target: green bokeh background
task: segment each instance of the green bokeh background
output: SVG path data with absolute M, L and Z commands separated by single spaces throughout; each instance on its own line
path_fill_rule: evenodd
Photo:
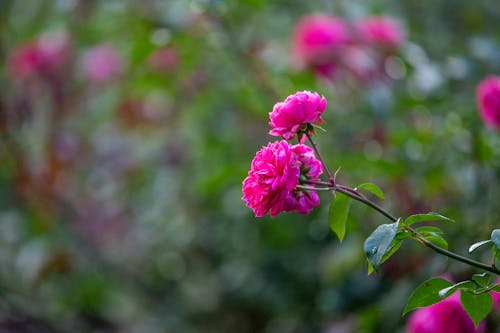
M 56 121 L 44 87 L 37 91 L 23 111 L 29 115 L 2 127 L 0 146 L 0 332 L 331 332 L 403 332 L 406 318 L 400 316 L 410 292 L 425 279 L 445 273 L 456 281 L 468 277 L 475 271 L 437 256 L 417 244 L 408 243 L 376 274 L 367 277 L 362 242 L 384 218 L 357 203 L 352 206 L 346 239 L 341 245 L 329 230 L 327 216 L 330 194 L 321 193 L 322 204 L 309 215 L 290 214 L 256 219 L 241 199 L 241 185 L 255 152 L 270 141 L 267 122 L 274 103 L 299 90 L 314 90 L 327 97 L 326 133 L 318 132 L 318 142 L 331 169 L 340 168 L 338 181 L 351 187 L 366 182 L 376 183 L 387 194 L 383 206 L 400 216 L 435 210 L 458 221 L 443 227 L 451 249 L 466 255 L 469 244 L 488 238 L 492 229 L 500 227 L 500 134 L 485 127 L 477 114 L 475 87 L 487 74 L 500 74 L 500 7 L 497 0 L 381 1 L 146 0 L 142 1 L 53 0 L 0 0 L 0 112 L 11 115 L 27 88 L 8 75 L 5 60 L 17 45 L 45 33 L 66 31 L 72 42 L 71 64 L 65 71 L 64 96 L 68 117 Z M 320 11 L 351 20 L 378 13 L 395 17 L 404 25 L 408 38 L 396 57 L 405 65 L 402 79 L 369 85 L 346 81 L 325 83 L 310 73 L 291 70 L 289 55 L 289 37 L 295 23 L 302 15 Z M 22 184 L 16 159 L 22 156 L 35 168 L 46 167 L 50 138 L 62 133 L 80 142 L 61 185 L 48 194 L 44 189 Z M 101 87 L 84 82 L 77 66 L 84 52 L 98 43 L 109 43 L 118 49 L 126 64 L 122 79 Z M 129 100 L 148 100 L 160 115 L 161 121 L 126 123 L 116 111 Z M 178 66 L 167 73 L 157 73 L 146 66 L 148 54 L 162 45 L 175 49 L 179 56 Z M 488 319 L 489 330 L 494 333 L 500 319 L 493 313 Z M 472 257 L 489 262 L 489 251 L 478 251 Z

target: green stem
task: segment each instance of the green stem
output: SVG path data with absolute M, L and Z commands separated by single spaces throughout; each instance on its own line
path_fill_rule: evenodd
M 325 188 L 306 188 L 309 190 L 332 190 L 343 194 L 350 197 L 355 200 L 361 202 L 377 211 L 393 222 L 397 222 L 398 218 L 364 196 L 354 189 L 339 184 L 335 184 L 335 181 L 316 145 L 310 134 L 306 132 L 306 135 L 314 150 L 318 158 L 321 162 L 330 182 L 329 186 Z M 404 226 L 405 230 L 409 232 L 412 236 L 427 247 L 440 254 L 471 266 L 485 270 L 495 274 L 500 275 L 500 270 L 496 268 L 494 264 L 490 265 L 482 263 L 447 250 L 436 245 L 428 240 L 409 226 Z M 323 182 L 320 181 L 316 182 L 309 182 L 318 185 L 327 185 Z
M 403 227 L 415 238 L 429 248 L 438 253 L 463 263 L 488 271 L 495 274 L 500 275 L 500 271 L 496 267 L 485 264 L 466 257 L 462 256 L 458 254 L 447 250 L 436 245 L 428 240 L 409 226 Z M 354 190 L 350 191 L 345 189 L 347 187 L 340 185 L 330 187 L 330 189 L 341 193 L 367 205 L 374 209 L 392 221 L 397 222 L 398 218 L 397 218 L 388 212 L 384 209 L 363 196 L 353 193 Z
M 307 132 L 304 133 L 307 137 L 314 151 L 318 158 L 321 162 L 324 170 L 326 174 L 331 185 L 335 186 L 335 180 L 332 173 L 331 173 L 316 144 L 311 135 Z

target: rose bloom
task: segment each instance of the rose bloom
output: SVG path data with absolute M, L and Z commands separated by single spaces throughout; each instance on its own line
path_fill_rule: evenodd
M 317 161 L 311 148 L 301 144 L 293 146 L 285 141 L 270 143 L 257 152 L 251 164 L 251 168 L 243 183 L 243 199 L 248 207 L 252 209 L 257 217 L 265 216 L 270 210 L 272 218 L 282 212 L 296 211 L 303 214 L 309 213 L 311 209 L 319 204 L 319 198 L 315 192 L 304 191 L 296 189 L 301 175 L 307 179 L 317 180 L 322 171 L 321 163 Z
M 500 131 L 500 76 L 489 76 L 478 85 L 477 90 L 477 102 L 479 107 L 479 111 L 482 118 L 484 122 L 487 126 L 495 129 Z
M 91 49 L 84 54 L 82 62 L 82 68 L 84 76 L 90 81 L 98 83 L 103 83 L 107 82 L 121 74 L 123 67 L 123 63 L 122 59 L 114 47 L 107 44 L 101 44 Z
M 295 153 L 300 164 L 300 169 L 301 171 L 300 176 L 307 180 L 318 181 L 319 177 L 322 172 L 322 165 L 320 161 L 316 159 L 314 152 L 310 147 L 302 144 L 292 146 L 293 153 Z M 291 192 L 288 195 L 285 202 L 285 211 L 296 211 L 302 214 L 308 214 L 314 207 L 318 206 L 320 202 L 318 194 L 314 191 L 305 191 L 296 189 Z M 310 187 L 314 187 L 314 185 L 307 185 Z
M 390 17 L 380 16 L 373 16 L 371 17 L 367 17 L 362 19 L 356 23 L 356 30 L 359 35 L 359 37 L 363 42 L 382 45 L 392 47 L 396 47 L 403 43 L 405 36 L 404 31 L 398 22 Z
M 281 136 L 287 140 L 293 139 L 298 132 L 304 129 L 306 125 L 310 123 L 319 124 L 323 123 L 321 116 L 326 108 L 327 103 L 326 99 L 315 92 L 304 91 L 302 92 L 298 92 L 292 95 L 288 96 L 284 102 L 280 102 L 274 105 L 272 113 L 270 111 L 270 120 L 269 124 L 272 128 L 269 133 L 270 135 Z
M 406 333 L 480 333 L 484 332 L 484 322 L 481 323 L 477 329 L 475 329 L 474 324 L 463 308 L 460 302 L 460 292 L 457 292 L 447 298 L 433 305 L 418 309 L 411 315 L 407 325 Z
M 314 68 L 318 74 L 329 76 L 333 75 L 337 66 L 338 51 L 345 45 L 349 43 L 351 39 L 347 24 L 341 18 L 332 17 L 325 14 L 313 14 L 302 17 L 296 25 L 293 31 L 291 39 L 291 45 L 292 59 L 295 65 L 299 68 L 303 68 L 309 66 Z
M 58 33 L 43 35 L 35 39 L 23 43 L 14 48 L 10 54 L 7 62 L 9 71 L 13 77 L 23 79 L 35 76 L 48 76 L 60 74 L 62 70 L 68 62 L 71 51 L 70 40 L 68 35 L 63 32 Z

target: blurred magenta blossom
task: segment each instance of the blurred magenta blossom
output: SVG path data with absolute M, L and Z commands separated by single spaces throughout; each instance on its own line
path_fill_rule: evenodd
M 322 171 L 321 163 L 315 157 L 311 148 L 302 144 L 292 145 L 283 140 L 278 142 L 270 143 L 257 152 L 251 164 L 251 168 L 243 183 L 243 199 L 254 212 L 257 217 L 262 217 L 270 211 L 272 217 L 282 212 L 296 211 L 303 214 L 309 213 L 315 206 L 319 205 L 319 198 L 315 192 L 303 191 L 295 188 L 299 183 L 299 176 L 311 180 L 317 180 Z
M 395 19 L 384 16 L 375 16 L 363 18 L 355 22 L 351 23 L 337 17 L 330 16 L 326 14 L 313 14 L 304 16 L 296 25 L 292 33 L 291 40 L 292 63 L 299 69 L 311 68 L 320 76 L 332 79 L 337 78 L 340 73 L 350 74 L 361 82 L 372 82 L 384 76 L 384 62 L 387 57 L 395 53 L 397 49 L 405 41 L 405 31 Z
M 482 333 L 485 329 L 485 324 L 483 321 L 476 330 L 473 322 L 463 308 L 460 302 L 460 292 L 457 292 L 447 298 L 433 305 L 416 310 L 411 316 L 407 324 L 407 333 Z
M 480 114 L 486 126 L 493 128 L 500 131 L 500 77 L 496 76 L 490 75 L 479 84 L 477 88 L 477 100 Z
M 108 44 L 103 44 L 96 46 L 86 52 L 83 57 L 82 64 L 83 75 L 90 81 L 98 83 L 103 83 L 108 82 L 114 78 L 118 77 L 123 72 L 123 60 L 115 48 Z
M 69 61 L 71 53 L 71 44 L 69 36 L 65 32 L 61 32 L 54 34 L 49 34 L 40 36 L 32 40 L 27 41 L 15 47 L 10 54 L 7 60 L 9 73 L 15 78 L 26 79 L 30 77 L 39 76 L 44 77 L 58 75 Z
M 311 123 L 318 124 L 324 123 L 321 114 L 325 111 L 327 103 L 326 99 L 315 92 L 304 91 L 302 92 L 298 92 L 287 97 L 285 101 L 276 103 L 270 115 L 270 120 L 269 124 L 272 128 L 269 133 L 270 134 L 276 136 L 282 136 L 284 139 L 289 140 L 293 139 L 298 132 L 305 129 L 305 126 Z
M 329 16 L 325 14 L 313 14 L 302 17 L 296 25 L 292 34 L 291 42 L 293 61 L 298 68 L 312 67 L 320 74 L 328 76 L 334 74 L 337 63 L 337 59 L 343 46 L 347 45 L 350 41 L 350 35 L 348 26 L 343 19 Z
M 356 30 L 359 35 L 359 37 L 362 42 L 389 47 L 396 47 L 402 44 L 405 39 L 405 34 L 400 24 L 395 20 L 389 17 L 381 16 L 373 16 L 360 19 L 356 24 Z

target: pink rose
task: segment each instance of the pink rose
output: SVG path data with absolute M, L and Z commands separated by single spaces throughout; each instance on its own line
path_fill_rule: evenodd
M 405 37 L 404 31 L 397 21 L 391 18 L 383 16 L 374 16 L 370 17 L 364 18 L 357 22 L 356 29 L 362 42 L 377 44 L 392 47 L 397 47 L 404 41 Z
M 319 177 L 322 172 L 322 165 L 320 161 L 316 159 L 314 152 L 311 148 L 303 144 L 293 145 L 292 148 L 293 152 L 295 153 L 300 164 L 301 178 L 307 180 L 318 181 Z M 308 214 L 312 209 L 320 204 L 319 195 L 314 191 L 306 191 L 295 189 L 289 193 L 286 200 L 285 209 L 287 211 L 296 211 L 302 214 Z M 307 184 L 310 187 L 314 187 L 314 185 Z
M 449 297 L 433 305 L 416 310 L 411 316 L 407 324 L 407 333 L 480 333 L 484 332 L 484 322 L 480 324 L 476 330 L 474 324 L 463 308 L 460 302 L 460 292 L 457 292 Z
M 270 120 L 269 124 L 272 128 L 269 133 L 270 134 L 276 136 L 281 136 L 287 140 L 293 139 L 298 132 L 305 129 L 307 124 L 312 123 L 319 124 L 324 122 L 321 116 L 325 109 L 327 103 L 325 98 L 320 96 L 315 92 L 304 91 L 302 92 L 298 92 L 293 95 L 288 96 L 284 102 L 276 103 L 270 115 Z
M 121 74 L 123 67 L 123 61 L 115 48 L 107 44 L 102 44 L 95 47 L 86 52 L 83 57 L 82 66 L 84 76 L 90 81 L 101 83 L 107 82 Z
M 252 209 L 257 217 L 262 217 L 270 211 L 272 217 L 282 212 L 296 211 L 303 214 L 307 214 L 313 208 L 319 204 L 319 198 L 315 192 L 303 191 L 295 188 L 299 183 L 299 178 L 310 180 L 317 180 L 322 171 L 321 163 L 317 161 L 311 148 L 301 144 L 293 146 L 283 140 L 278 142 L 270 143 L 257 152 L 251 164 L 251 168 L 243 183 L 243 199 L 248 207 Z
M 271 210 L 271 217 L 276 215 L 284 210 L 283 206 L 289 192 L 293 190 L 299 182 L 300 168 L 296 156 L 293 152 L 290 145 L 285 141 L 270 143 L 256 153 L 256 155 L 251 164 L 251 168 L 248 173 L 248 177 L 243 181 L 243 200 L 247 201 L 247 206 L 253 209 L 257 217 L 261 217 L 265 215 Z
M 477 88 L 477 100 L 479 107 L 479 111 L 481 116 L 483 120 L 486 125 L 497 130 L 500 130 L 500 77 L 491 75 L 481 82 Z
M 342 19 L 329 16 L 325 14 L 311 14 L 303 17 L 297 24 L 294 29 L 291 40 L 291 50 L 294 63 L 300 68 L 311 66 L 320 74 L 328 76 L 332 75 L 335 70 L 339 48 L 350 42 L 350 33 L 347 25 Z

